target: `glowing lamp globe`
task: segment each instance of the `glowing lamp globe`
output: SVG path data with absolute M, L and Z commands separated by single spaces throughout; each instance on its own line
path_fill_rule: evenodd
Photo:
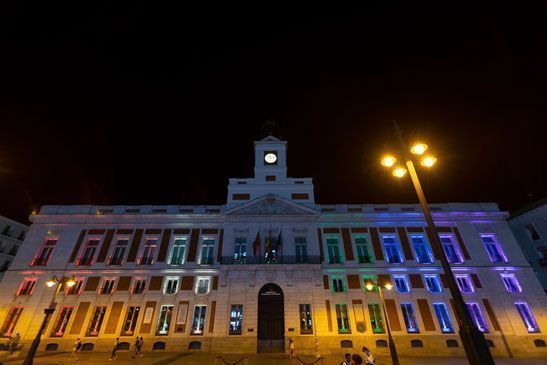
M 391 290 L 393 287 L 394 286 L 390 283 L 386 283 L 384 287 L 388 290 Z
M 392 173 L 393 176 L 400 178 L 404 177 L 407 172 L 408 171 L 404 168 L 402 167 L 398 167 L 394 169 Z
M 411 148 L 411 153 L 417 155 L 421 155 L 426 151 L 428 147 L 426 144 L 420 143 L 415 143 Z
M 47 281 L 46 284 L 47 286 L 51 288 L 52 287 L 57 283 L 53 280 L 51 279 Z
M 432 167 L 436 162 L 437 160 L 438 159 L 432 156 L 429 156 L 422 159 L 421 164 L 422 166 L 427 167 Z

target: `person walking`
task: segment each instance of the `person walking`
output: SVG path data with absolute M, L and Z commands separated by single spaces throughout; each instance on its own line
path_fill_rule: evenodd
M 142 348 L 142 347 L 144 343 L 143 337 L 141 336 L 140 338 L 139 345 L 138 349 L 139 357 L 143 357 Z
M 360 355 L 364 361 L 366 365 L 371 365 L 375 364 L 376 360 L 374 356 L 372 355 L 370 351 L 367 347 L 363 346 L 362 348 L 362 352 Z
M 294 357 L 294 343 L 292 339 L 289 339 L 289 360 L 291 360 L 292 361 Z
M 75 358 L 77 361 L 78 359 L 77 353 L 81 350 L 82 344 L 80 338 L 77 338 L 76 342 L 74 343 L 71 355 L 71 358 Z
M 320 357 L 319 348 L 319 342 L 317 338 L 315 338 L 314 348 L 315 352 L 315 357 L 318 358 Z
M 113 359 L 117 358 L 117 352 L 119 348 L 119 338 L 116 338 L 115 343 L 114 341 L 114 346 L 112 351 L 111 356 L 109 360 L 113 360 Z
M 353 355 L 352 356 L 352 365 L 361 365 L 363 362 L 363 358 L 359 355 L 355 354 Z
M 133 354 L 132 358 L 136 358 L 138 353 L 138 351 L 140 340 L 139 336 L 136 336 L 136 339 L 134 345 L 134 356 Z
M 12 355 L 14 352 L 14 339 L 11 335 L 8 339 L 7 347 L 10 355 Z
M 349 353 L 345 353 L 344 357 L 346 358 L 341 362 L 340 361 L 339 365 L 351 365 L 351 354 Z
M 19 345 L 21 338 L 20 334 L 18 333 L 17 333 L 13 340 L 13 347 L 14 347 L 13 351 L 15 351 L 19 350 Z

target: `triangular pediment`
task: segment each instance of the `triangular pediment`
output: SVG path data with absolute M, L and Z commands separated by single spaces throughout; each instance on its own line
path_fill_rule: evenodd
M 317 214 L 320 212 L 293 202 L 289 200 L 273 194 L 268 194 L 268 195 L 261 197 L 239 206 L 235 207 L 224 212 L 227 215 L 304 215 Z

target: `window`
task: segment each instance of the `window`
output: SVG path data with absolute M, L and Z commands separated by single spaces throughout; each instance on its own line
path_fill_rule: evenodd
M 3 234 L 7 236 L 11 236 L 13 231 L 12 232 L 12 228 L 11 225 L 6 225 L 3 230 L 2 233 Z
M 140 311 L 140 306 L 130 306 L 127 311 L 126 317 L 124 323 L 121 335 L 124 336 L 130 336 L 134 334 L 137 323 L 138 318 Z
M 494 235 L 481 235 L 482 239 L 491 261 L 495 263 L 504 262 L 508 262 L 502 248 L 496 240 Z
M 197 282 L 195 292 L 198 294 L 205 294 L 209 293 L 210 289 L 210 277 L 197 277 Z
M 365 237 L 356 237 L 355 239 L 355 243 L 357 254 L 357 258 L 359 263 L 372 263 L 372 256 L 370 255 L 367 240 Z
M 295 263 L 306 263 L 308 262 L 307 255 L 307 244 L 306 237 L 295 237 Z
M 327 247 L 328 261 L 329 264 L 337 264 L 341 263 L 341 259 L 338 241 L 338 238 L 334 237 L 327 237 L 326 240 Z
M 418 263 L 432 263 L 433 259 L 430 251 L 427 245 L 426 245 L 424 236 L 418 235 L 411 235 L 411 239 L 414 249 Z
M 531 240 L 535 241 L 540 239 L 540 237 L 537 231 L 533 225 L 532 224 L 528 224 L 524 226 L 524 228 L 527 232 Z
M 167 277 L 164 284 L 163 293 L 166 294 L 176 294 L 178 290 L 179 281 L 179 277 Z
M 61 311 L 60 311 L 52 331 L 51 336 L 54 337 L 61 337 L 64 335 L 73 310 L 73 307 L 69 306 L 64 306 L 66 307 L 62 307 Z
M 18 296 L 31 295 L 35 287 L 37 280 L 37 278 L 24 278 L 22 282 L 17 293 Z
M 397 292 L 402 293 L 406 293 L 410 291 L 407 278 L 405 275 L 393 275 L 393 282 Z
M 10 337 L 13 334 L 15 326 L 20 318 L 23 311 L 23 307 L 19 306 L 14 306 L 16 307 L 11 307 L 6 318 L 2 327 L 2 336 L 6 337 Z
M 442 332 L 445 333 L 453 333 L 454 331 L 452 323 L 445 303 L 433 303 L 433 306 Z
M 88 266 L 92 265 L 95 253 L 97 251 L 100 240 L 98 239 L 89 239 L 86 244 L 84 248 L 82 256 L 76 261 L 76 265 L 79 266 Z
M 243 238 L 239 237 L 241 238 L 236 238 L 234 244 L 234 255 L 233 257 L 234 263 L 241 264 L 247 263 L 246 262 L 247 252 L 246 247 L 246 238 Z
M 243 305 L 239 304 L 235 304 L 237 305 L 231 305 L 230 316 L 230 320 L 229 335 L 241 335 L 242 333 L 243 310 Z
M 155 257 L 155 253 L 157 245 L 157 239 L 146 239 L 146 241 L 142 256 L 139 261 L 139 265 L 152 265 Z
M 413 305 L 409 303 L 403 303 L 402 305 L 401 303 L 401 308 L 403 315 L 406 327 L 408 333 L 418 333 L 419 331 L 418 324 L 415 315 L 413 307 Z
M 57 241 L 56 237 L 55 239 L 46 239 L 46 240 L 38 252 L 32 263 L 33 266 L 46 266 L 50 259 L 55 246 L 57 242 Z
M 65 295 L 76 295 L 80 294 L 83 284 L 83 280 L 81 279 L 75 279 L 75 283 L 73 286 L 69 287 L 67 286 L 65 291 Z
M 299 315 L 300 329 L 300 334 L 313 334 L 312 318 L 311 311 L 311 305 L 309 304 L 301 304 L 299 305 L 299 309 L 300 317 Z
M 97 306 L 94 311 L 89 324 L 86 336 L 98 336 L 106 313 L 106 306 Z
M 525 302 L 516 302 L 515 305 L 519 313 L 526 328 L 527 332 L 532 333 L 539 332 L 539 328 L 537 323 L 527 303 Z
M 160 311 L 159 319 L 158 320 L 157 335 L 167 335 L 169 331 L 171 322 L 173 309 L 173 305 L 162 305 Z
M 143 294 L 146 286 L 146 280 L 142 279 L 139 279 L 135 280 L 132 292 L 132 294 Z
M 464 261 L 463 260 L 458 248 L 454 244 L 452 236 L 440 236 L 440 240 L 446 257 L 449 263 L 461 263 Z
M 477 303 L 467 303 L 467 306 L 474 323 L 481 332 L 485 332 L 486 333 L 488 332 L 488 328 L 485 319 L 479 306 Z
M 178 237 L 174 238 L 173 245 L 170 258 L 169 261 L 169 265 L 183 265 L 185 260 L 185 258 L 187 238 L 183 238 Z
M 502 279 L 507 290 L 509 292 L 513 293 L 522 292 L 522 289 L 515 275 L 516 274 L 501 274 Z
M 402 263 L 402 258 L 400 254 L 396 240 L 394 236 L 383 236 L 382 239 L 388 263 Z
M 437 275 L 424 275 L 425 282 L 428 290 L 429 291 L 433 293 L 438 293 L 442 292 L 442 289 Z
M 202 248 L 200 264 L 203 265 L 212 265 L 213 263 L 214 252 L 215 244 L 215 240 L 213 239 L 204 239 L 202 244 Z
M 384 333 L 385 330 L 381 313 L 380 305 L 378 304 L 368 304 L 368 307 L 371 324 L 374 333 Z
M 332 279 L 332 291 L 336 293 L 342 293 L 346 292 L 346 288 L 344 282 L 343 276 L 333 276 Z
M 455 278 L 459 288 L 462 293 L 470 293 L 474 292 L 474 288 L 468 275 L 455 275 Z
M 192 335 L 201 335 L 203 334 L 206 312 L 206 306 L 204 305 L 195 305 L 194 309 L 191 332 Z
M 111 294 L 113 291 L 115 280 L 113 279 L 104 279 L 102 288 L 101 289 L 101 294 Z
M 338 330 L 339 333 L 351 333 L 349 319 L 348 314 L 347 305 L 343 304 L 335 304 L 337 320 Z
M 114 248 L 114 250 L 112 256 L 108 261 L 109 266 L 110 265 L 121 265 L 123 261 L 128 244 L 129 243 L 129 239 L 125 238 L 121 239 L 118 239 Z

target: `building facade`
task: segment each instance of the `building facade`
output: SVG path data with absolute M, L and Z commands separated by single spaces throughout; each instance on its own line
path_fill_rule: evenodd
M 0 216 L 0 280 L 2 279 L 4 274 L 13 261 L 28 231 L 29 227 L 25 225 L 5 217 Z
M 384 292 L 387 315 L 400 355 L 464 356 L 455 315 L 437 254 L 431 248 L 423 216 L 418 205 L 320 205 L 315 203 L 312 178 L 287 178 L 286 143 L 271 136 L 256 142 L 254 178 L 229 179 L 227 204 L 219 206 L 47 206 L 31 218 L 33 223 L 23 247 L 1 285 L 0 335 L 6 337 L 18 332 L 27 344 L 35 337 L 55 289 L 43 285 L 51 276 L 74 276 L 77 285 L 60 289 L 55 310 L 43 336 L 41 349 L 70 349 L 76 336 L 83 339 L 85 349 L 108 350 L 117 336 L 127 347 L 135 335 L 144 336 L 146 350 L 197 351 L 228 353 L 284 352 L 291 338 L 298 353 L 314 353 L 316 340 L 320 354 L 341 353 L 366 345 L 376 353 L 387 353 L 386 319 L 377 291 L 366 292 L 364 280 L 393 281 L 394 290 Z M 484 331 L 495 356 L 546 356 L 547 324 L 544 292 L 506 222 L 507 215 L 494 204 L 457 204 L 431 205 L 443 246 L 477 327 Z
M 517 241 L 537 276 L 544 290 L 547 294 L 547 197 L 511 214 L 509 218 L 509 224 Z

